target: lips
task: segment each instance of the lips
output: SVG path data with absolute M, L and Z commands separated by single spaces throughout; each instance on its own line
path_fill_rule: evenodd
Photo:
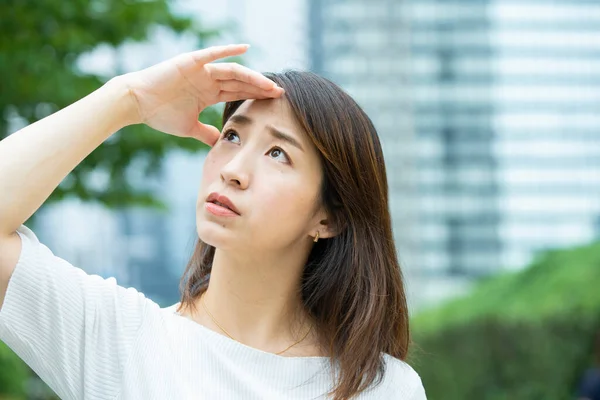
M 212 192 L 207 198 L 207 202 L 213 203 L 229 209 L 235 213 L 239 215 L 240 215 L 239 211 L 231 200 L 225 196 L 220 194 L 216 192 Z

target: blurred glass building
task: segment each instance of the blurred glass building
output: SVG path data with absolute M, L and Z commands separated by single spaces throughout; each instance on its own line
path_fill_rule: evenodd
M 385 147 L 395 232 L 413 306 L 422 307 L 459 293 L 479 278 L 506 269 L 523 267 L 540 250 L 587 242 L 599 236 L 600 204 L 600 3 L 587 1 L 523 2 L 504 1 L 358 0 L 340 1 L 310 0 L 310 50 L 312 69 L 336 81 L 353 95 L 373 119 Z

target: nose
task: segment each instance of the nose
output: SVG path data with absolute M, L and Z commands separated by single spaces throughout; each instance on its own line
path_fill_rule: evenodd
M 248 187 L 249 179 L 249 164 L 248 160 L 244 160 L 243 152 L 238 152 L 231 160 L 222 167 L 221 172 L 221 178 L 225 184 L 234 186 L 239 189 L 245 189 Z

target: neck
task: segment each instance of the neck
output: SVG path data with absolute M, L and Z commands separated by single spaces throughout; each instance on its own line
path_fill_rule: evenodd
M 249 346 L 270 352 L 278 352 L 304 337 L 313 324 L 310 318 L 304 309 L 300 293 L 300 280 L 308 252 L 285 251 L 285 256 L 281 254 L 266 256 L 262 254 L 253 256 L 232 253 L 216 249 L 208 288 L 201 299 L 211 315 L 207 314 L 199 299 L 196 300 L 197 319 L 204 325 L 222 334 L 226 334 L 222 328 L 234 339 Z M 314 342 L 313 332 L 290 350 L 292 354 L 302 348 L 306 349 L 310 342 Z

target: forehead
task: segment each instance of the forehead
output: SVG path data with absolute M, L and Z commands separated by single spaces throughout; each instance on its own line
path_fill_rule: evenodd
M 277 99 L 254 100 L 246 100 L 240 106 L 232 115 L 240 114 L 248 117 L 252 120 L 254 124 L 261 125 L 272 125 L 278 129 L 285 130 L 299 138 L 297 139 L 305 140 L 306 134 L 303 128 L 297 120 L 291 109 L 289 103 L 283 98 L 275 98 Z

